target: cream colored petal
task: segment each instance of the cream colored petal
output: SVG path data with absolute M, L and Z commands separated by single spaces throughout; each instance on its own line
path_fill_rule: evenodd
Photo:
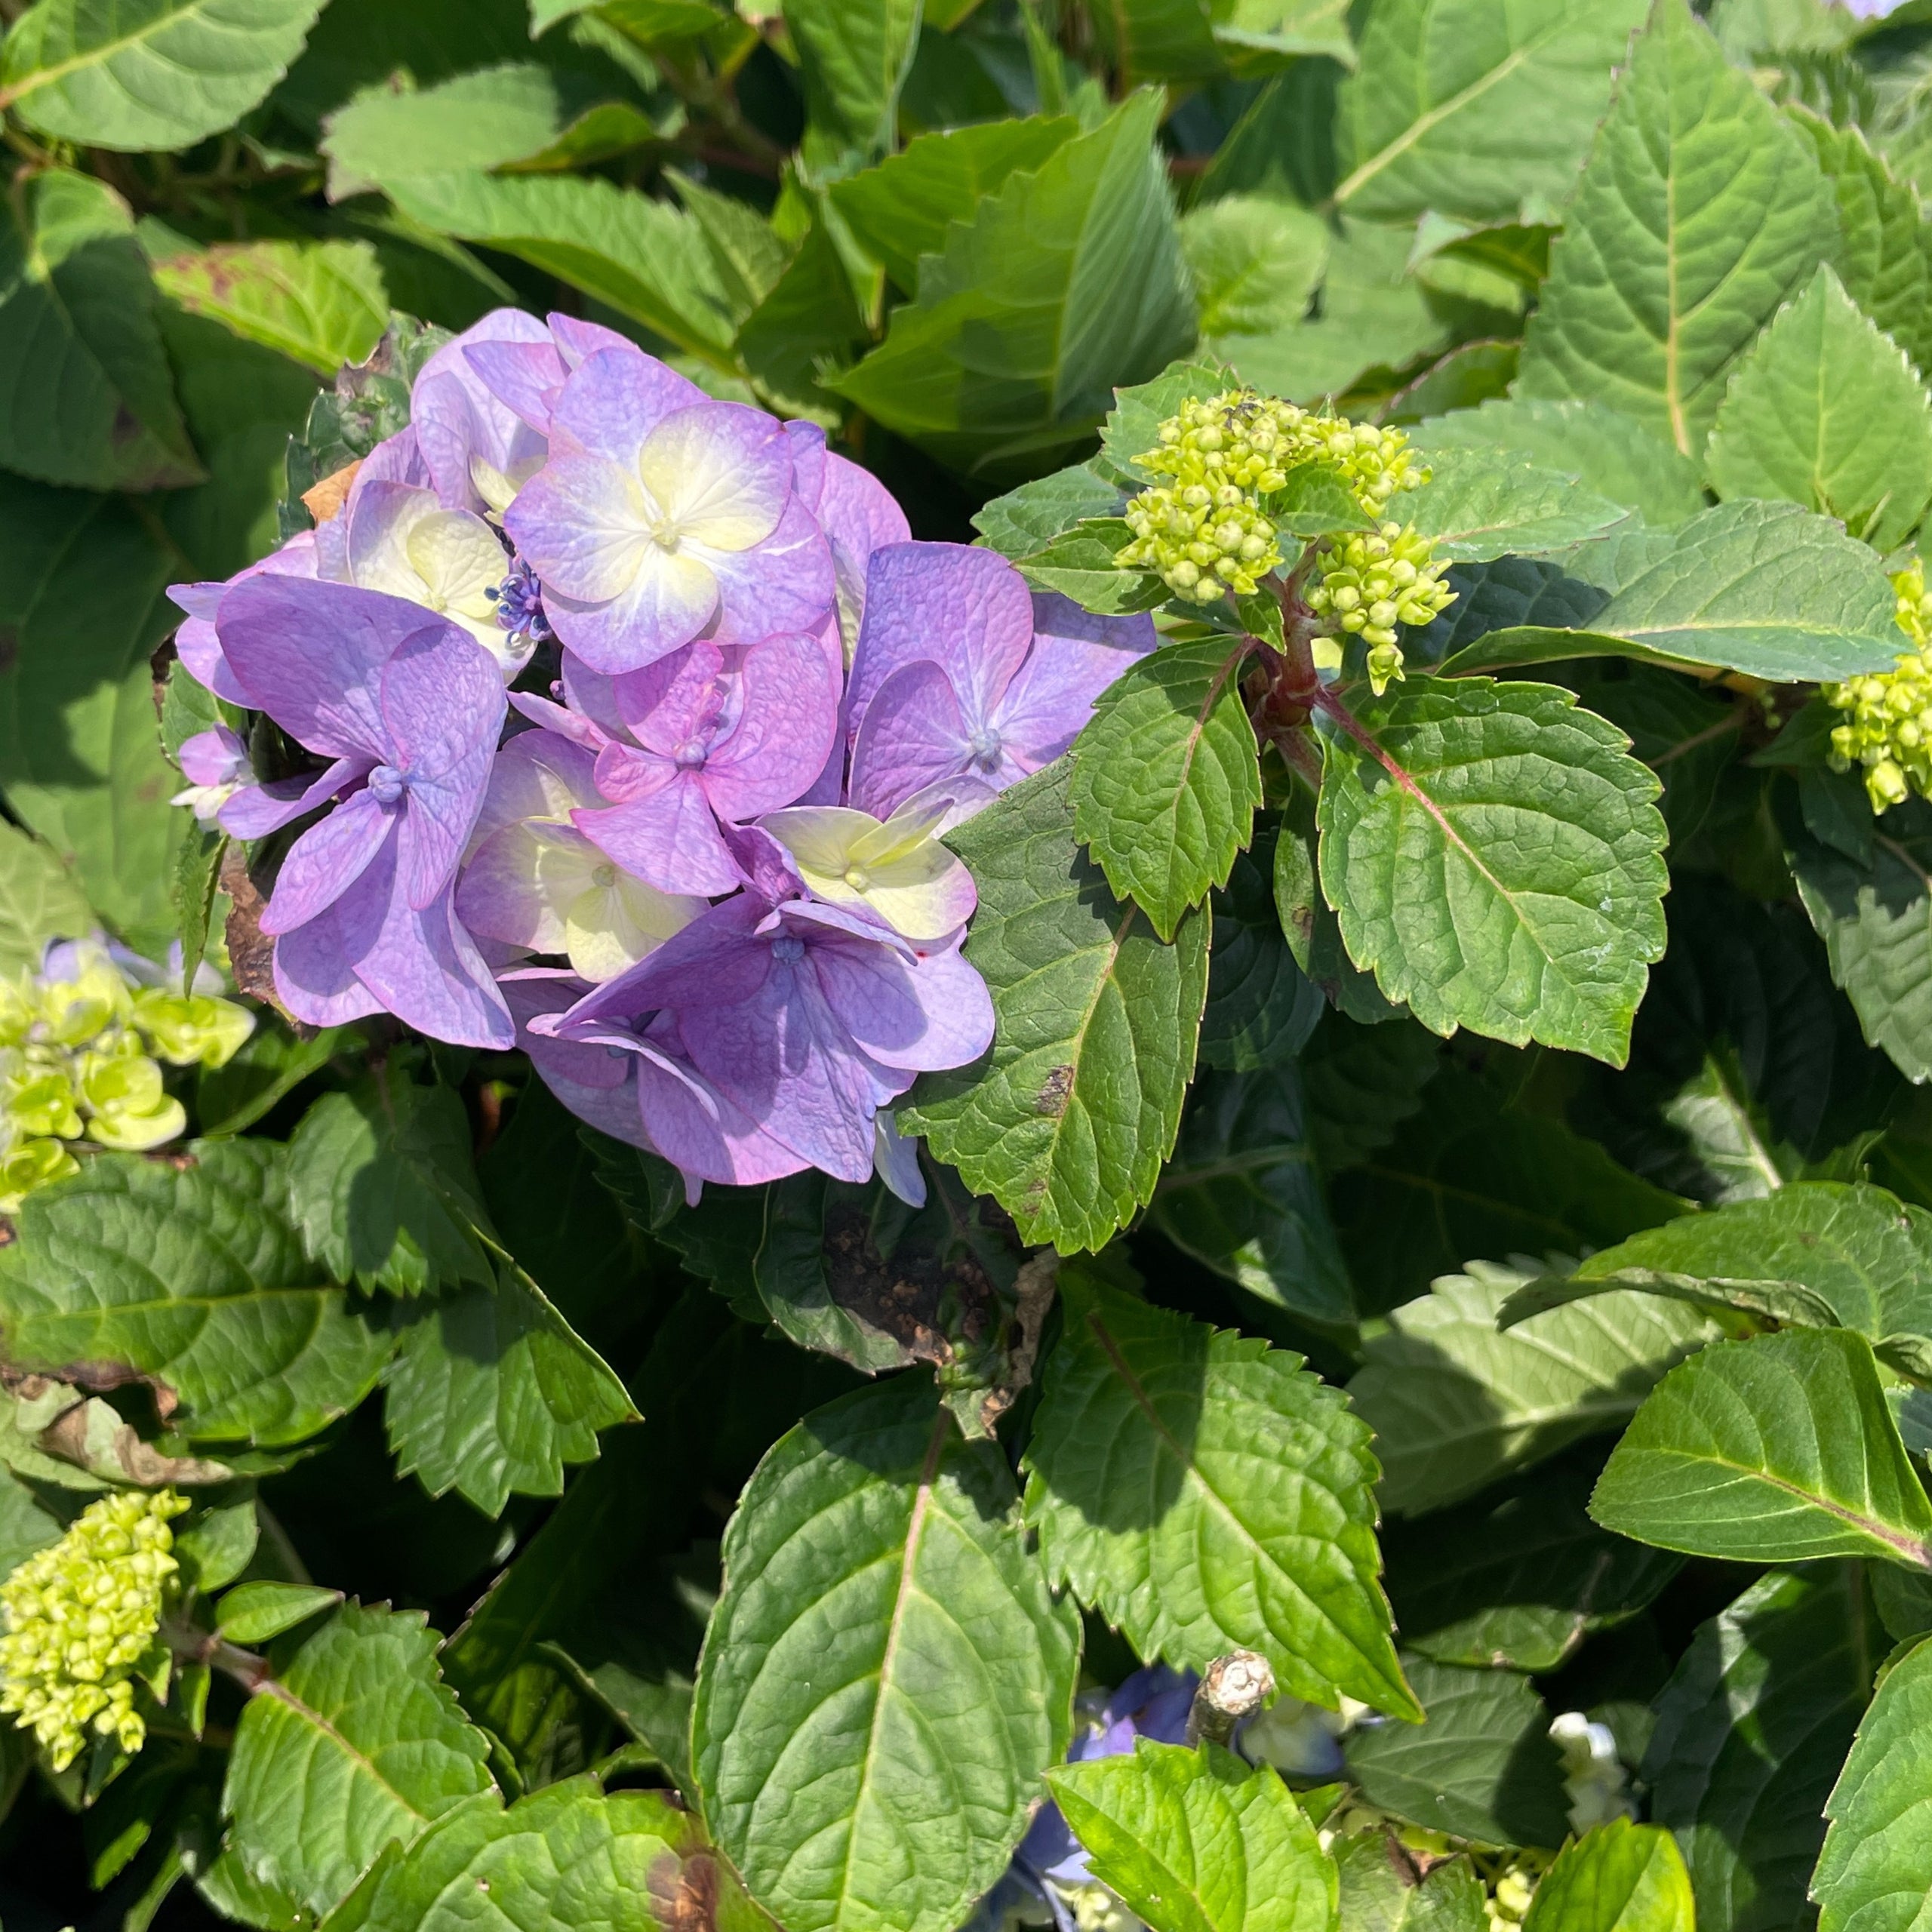
M 761 464 L 747 462 L 736 438 L 718 435 L 701 409 L 675 412 L 653 430 L 638 454 L 638 477 L 661 514 L 674 525 L 681 536 L 721 551 L 737 552 L 751 548 L 772 535 L 784 510 L 786 490 Z

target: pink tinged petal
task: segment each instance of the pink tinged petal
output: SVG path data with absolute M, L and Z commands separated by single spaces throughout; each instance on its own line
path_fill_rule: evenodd
M 658 548 L 650 540 L 650 512 L 639 487 L 624 467 L 601 455 L 554 455 L 521 491 L 504 517 L 504 528 L 550 594 L 576 605 L 604 605 L 629 589 L 642 568 L 646 552 Z M 555 622 L 555 614 L 547 598 L 546 608 Z
M 649 542 L 639 550 L 635 576 L 621 594 L 606 602 L 581 601 L 563 595 L 546 595 L 545 611 L 561 641 L 592 669 L 612 676 L 641 668 L 688 643 L 710 623 L 717 606 L 717 580 L 706 562 L 690 552 L 672 552 Z
M 825 484 L 827 458 L 825 431 L 819 426 L 798 418 L 785 421 L 782 426 L 789 441 L 792 468 L 792 486 L 795 495 L 816 515 Z
M 553 449 L 605 456 L 635 475 L 639 453 L 652 430 L 671 412 L 707 401 L 697 386 L 626 342 L 586 354 L 568 378 L 555 404 L 549 429 Z M 568 357 L 571 349 L 553 321 L 552 328 Z
M 489 772 L 488 748 L 479 747 L 468 764 L 441 778 L 412 780 L 404 794 L 404 811 L 399 831 L 398 878 L 407 902 L 413 907 L 424 907 L 451 885 L 474 827 Z
M 734 891 L 743 881 L 703 792 L 691 773 L 680 773 L 653 795 L 598 811 L 578 811 L 572 821 L 608 858 L 660 891 L 675 894 L 710 897 Z
M 363 756 L 340 759 L 313 778 L 294 778 L 246 788 L 235 793 L 220 808 L 217 822 L 233 837 L 249 840 L 261 838 L 321 808 L 365 776 L 376 761 Z
M 596 722 L 552 701 L 528 693 L 509 693 L 509 703 L 517 712 L 551 735 L 560 736 L 588 751 L 594 758 L 611 740 Z
M 366 872 L 394 831 L 399 814 L 395 807 L 385 807 L 367 791 L 358 793 L 298 838 L 282 862 L 269 902 L 260 916 L 260 930 L 272 937 L 285 934 L 311 921 L 338 900 Z
M 623 743 L 607 743 L 599 752 L 594 763 L 594 776 L 599 797 L 585 808 L 593 808 L 597 803 L 627 804 L 653 797 L 678 780 L 681 769 L 675 761 Z
M 1154 647 L 1157 636 L 1146 614 L 1122 619 L 1094 616 L 1057 595 L 1039 594 L 1034 599 L 1038 627 L 1032 650 L 988 721 L 1023 772 L 1034 771 L 1061 755 L 1084 724 L 1099 695 Z
M 378 701 L 378 674 L 404 642 L 420 633 L 443 635 L 452 629 L 417 605 L 349 586 L 264 577 L 237 584 L 222 600 L 217 623 L 227 661 L 254 707 L 265 711 L 309 749 L 330 756 L 363 755 L 381 762 L 390 749 Z
M 854 663 L 848 709 L 854 729 L 860 728 L 875 692 L 896 669 L 924 659 L 937 662 L 947 671 L 968 716 L 988 715 L 1024 658 L 1034 632 L 1032 601 L 1025 582 L 1010 563 L 992 551 L 947 543 L 906 543 L 887 546 L 873 553 L 869 568 L 864 617 Z
M 831 556 L 823 534 L 801 502 L 790 500 L 771 537 L 751 549 L 724 552 L 706 545 L 693 546 L 715 575 L 719 601 L 716 635 L 721 641 L 752 641 L 777 632 L 814 632 L 820 626 L 835 604 L 835 584 Z
M 850 663 L 862 628 L 867 573 L 872 554 L 886 546 L 909 542 L 910 530 L 903 512 L 884 487 L 863 468 L 835 454 L 826 457 L 824 487 L 815 504 L 815 513 L 828 541 L 835 568 L 838 623 L 843 656 Z
M 575 806 L 593 806 L 600 802 L 595 782 L 595 756 L 582 745 L 552 729 L 520 732 L 503 745 L 496 755 L 475 836 L 479 840 L 511 825 L 537 819 L 562 823 Z
M 749 894 L 774 906 L 801 895 L 804 888 L 796 867 L 782 843 L 760 826 L 726 825 L 720 826 L 724 841 L 745 879 Z
M 701 544 L 709 550 L 739 552 L 761 543 L 774 534 L 792 491 L 791 441 L 777 420 L 741 404 L 706 400 L 669 414 L 653 429 L 639 450 L 635 467 L 657 517 L 669 521 L 679 540 Z
M 678 1067 L 668 1055 L 638 1058 L 638 1097 L 648 1141 L 687 1177 L 687 1200 L 694 1198 L 692 1181 L 751 1186 L 798 1172 L 811 1163 L 771 1135 L 728 1100 Z
M 723 653 L 707 641 L 691 644 L 642 669 L 611 680 L 611 697 L 624 728 L 638 744 L 661 757 L 676 758 L 680 749 L 696 740 L 707 746 L 725 706 Z
M 543 842 L 523 825 L 505 826 L 485 841 L 466 864 L 457 888 L 456 906 L 458 915 L 472 933 L 542 953 L 561 953 L 565 944 L 565 921 L 541 889 Z
M 542 424 L 526 425 L 516 411 L 485 381 L 472 358 L 477 350 L 501 347 L 548 352 L 557 386 L 562 382 L 561 365 L 542 322 L 518 309 L 494 310 L 436 352 L 419 372 L 412 389 L 411 419 L 438 497 L 448 507 L 479 510 L 485 506 L 472 481 L 470 458 L 476 455 L 506 473 L 543 451 Z
M 567 374 L 561 357 L 548 340 L 540 343 L 488 342 L 470 345 L 463 350 L 463 360 L 472 377 L 496 403 L 538 437 L 547 438 L 555 405 Z
M 882 820 L 921 789 L 971 771 L 976 759 L 972 733 L 949 677 L 938 664 L 929 662 L 909 664 L 897 670 L 879 688 L 860 727 L 853 752 L 850 795 L 851 805 Z
M 771 636 L 745 651 L 740 673 L 743 700 L 734 728 L 712 747 L 701 774 L 704 789 L 719 817 L 741 821 L 788 804 L 804 792 L 823 769 L 836 740 L 838 688 L 818 642 L 808 635 Z
M 418 488 L 431 487 L 431 476 L 413 427 L 408 427 L 379 443 L 362 461 L 353 481 L 345 511 L 353 509 L 358 494 L 379 483 L 396 484 Z

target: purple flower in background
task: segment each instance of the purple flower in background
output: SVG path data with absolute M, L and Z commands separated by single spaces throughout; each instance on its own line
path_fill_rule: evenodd
M 223 826 L 250 837 L 336 797 L 343 802 L 297 839 L 285 858 L 260 926 L 275 937 L 277 989 L 291 1013 L 314 1024 L 330 1024 L 386 1009 L 428 1035 L 457 1044 L 507 1047 L 514 1030 L 488 969 L 452 910 L 454 875 L 481 808 L 506 706 L 495 663 L 461 629 L 405 601 L 346 586 L 259 577 L 224 595 L 217 617 L 223 657 L 245 697 L 312 752 L 334 761 L 320 777 L 270 798 L 265 786 L 238 792 L 221 812 Z
M 788 1152 L 791 1171 L 814 1164 L 841 1178 L 862 1181 L 874 1171 L 875 1116 L 922 1072 L 966 1063 L 992 1041 L 992 1013 L 985 985 L 953 945 L 923 953 L 869 918 L 795 899 L 777 905 L 749 892 L 714 907 L 630 971 L 596 990 L 551 1026 L 555 1038 L 590 1042 L 668 1045 L 675 1039 L 697 1078 Z M 645 1128 L 661 1152 L 687 1172 L 725 1181 L 750 1177 L 716 1169 L 717 1151 L 663 1088 L 665 1074 L 648 1061 L 640 1069 Z
M 504 518 L 506 531 L 543 583 L 546 615 L 563 644 L 595 669 L 611 675 L 643 668 L 703 635 L 721 642 L 817 630 L 835 602 L 832 556 L 817 522 L 793 491 L 792 440 L 776 420 L 742 405 L 712 401 L 681 376 L 638 350 L 604 349 L 587 357 L 564 383 L 550 418 L 550 458 L 519 494 Z
M 189 737 L 180 746 L 177 758 L 188 786 L 171 798 L 171 804 L 190 807 L 199 823 L 212 824 L 230 796 L 254 780 L 246 744 L 239 736 L 223 724 Z
M 734 891 L 744 875 L 718 829 L 792 803 L 823 768 L 837 730 L 838 683 L 819 642 L 809 636 L 777 635 L 729 652 L 709 641 L 694 643 L 646 668 L 605 683 L 578 676 L 572 688 L 589 691 L 602 719 L 595 769 L 596 784 L 608 806 L 575 813 L 573 822 L 616 863 L 664 892 L 711 895 Z
M 993 552 L 949 544 L 909 543 L 881 549 L 871 560 L 864 618 L 847 700 L 854 737 L 848 804 L 881 819 L 927 786 L 968 777 L 997 792 L 1037 770 L 1064 752 L 1088 718 L 1095 698 L 1155 642 L 1151 619 L 1096 617 L 1058 595 L 1031 594 L 1016 569 Z

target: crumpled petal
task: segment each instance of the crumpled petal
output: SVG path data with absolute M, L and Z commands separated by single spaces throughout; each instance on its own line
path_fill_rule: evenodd
M 598 810 L 580 810 L 571 814 L 574 825 L 616 863 L 666 894 L 707 897 L 732 891 L 742 882 L 740 873 L 721 835 L 716 818 L 696 772 L 668 770 L 666 782 L 653 792 Z
M 262 838 L 329 802 L 365 777 L 377 761 L 367 755 L 337 760 L 318 775 L 278 780 L 238 789 L 220 809 L 217 820 L 231 836 L 248 841 Z

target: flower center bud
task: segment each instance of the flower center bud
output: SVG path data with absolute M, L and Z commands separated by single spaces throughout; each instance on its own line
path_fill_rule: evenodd
M 705 764 L 709 747 L 704 740 L 694 737 L 676 746 L 673 755 L 675 764 L 681 770 L 697 768 Z
M 598 889 L 608 891 L 616 887 L 618 870 L 614 863 L 606 863 L 595 866 L 590 875 L 592 884 Z
M 681 532 L 675 521 L 668 516 L 659 518 L 651 526 L 650 533 L 652 540 L 662 549 L 668 553 L 675 553 L 680 547 Z
M 982 726 L 974 732 L 968 742 L 971 761 L 983 769 L 990 771 L 995 768 L 999 760 L 1002 748 L 1002 740 L 999 734 L 989 726 Z
M 856 864 L 853 864 L 848 866 L 843 875 L 844 881 L 855 890 L 863 891 L 869 883 L 869 874 L 863 866 Z
M 384 806 L 393 805 L 401 796 L 407 786 L 406 775 L 395 767 L 386 764 L 376 766 L 368 775 L 368 789 L 379 804 Z
M 771 952 L 774 959 L 787 964 L 793 964 L 802 958 L 805 949 L 803 941 L 795 937 L 787 934 L 776 937 L 771 943 Z

